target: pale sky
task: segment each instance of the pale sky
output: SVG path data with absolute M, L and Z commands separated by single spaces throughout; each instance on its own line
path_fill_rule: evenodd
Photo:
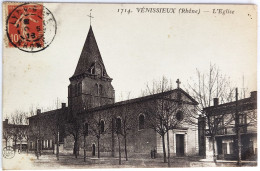
M 230 77 L 234 85 L 241 88 L 243 74 L 248 92 L 257 90 L 256 79 L 257 68 L 256 45 L 256 14 L 253 6 L 227 6 L 223 9 L 235 10 L 234 14 L 221 15 L 212 13 L 212 8 L 221 8 L 216 5 L 189 5 L 113 5 L 71 4 L 44 4 L 53 14 L 57 22 L 57 33 L 51 45 L 43 51 L 31 54 L 15 48 L 3 48 L 3 116 L 8 115 L 17 109 L 27 111 L 31 105 L 45 109 L 52 106 L 57 98 L 62 102 L 67 102 L 67 88 L 69 84 L 69 78 L 73 75 L 89 29 L 89 12 L 91 8 L 93 17 L 92 26 L 108 75 L 113 79 L 112 83 L 116 93 L 116 101 L 119 101 L 121 92 L 125 95 L 131 91 L 131 97 L 138 97 L 147 82 L 160 79 L 163 75 L 174 81 L 178 78 L 182 81 L 181 87 L 186 85 L 190 78 L 195 76 L 195 70 L 207 71 L 210 63 L 215 64 L 221 69 L 222 73 Z M 201 14 L 157 13 L 138 13 L 136 8 L 147 7 L 201 9 Z M 117 12 L 119 8 L 130 9 L 134 12 L 130 14 L 121 14 Z

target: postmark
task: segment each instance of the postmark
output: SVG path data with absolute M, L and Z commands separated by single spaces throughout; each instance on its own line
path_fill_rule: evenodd
M 45 7 L 41 4 L 24 3 L 19 5 L 15 4 L 7 4 L 8 17 L 6 22 L 6 26 L 7 36 L 9 41 L 7 47 L 11 48 L 15 47 L 23 51 L 32 53 L 41 51 L 47 48 L 51 44 L 54 39 L 57 30 L 57 26 L 56 21 L 52 13 Z
M 3 150 L 3 156 L 4 158 L 9 159 L 13 158 L 15 156 L 15 152 L 13 148 L 14 147 L 8 146 L 6 146 Z

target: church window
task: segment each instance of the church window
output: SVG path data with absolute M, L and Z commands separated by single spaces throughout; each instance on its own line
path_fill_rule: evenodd
M 101 85 L 99 85 L 99 95 L 101 95 L 102 97 L 103 93 L 103 86 Z
M 121 118 L 117 118 L 116 121 L 116 133 L 119 134 L 121 133 Z
M 84 135 L 87 136 L 88 136 L 88 123 L 85 123 L 84 126 Z
M 101 120 L 100 125 L 100 129 L 101 133 L 104 133 L 105 130 L 104 129 L 105 125 L 103 120 Z
M 82 92 L 82 83 L 78 83 L 77 86 L 77 95 L 79 96 Z
M 94 67 L 93 65 L 90 69 L 90 73 L 93 74 L 95 73 L 94 70 L 95 72 Z
M 139 130 L 144 129 L 144 115 L 142 114 L 140 115 L 139 116 Z
M 99 85 L 97 84 L 95 84 L 95 89 L 96 95 L 99 95 Z
M 184 116 L 183 117 L 183 112 L 181 111 L 177 111 L 176 115 L 176 119 L 179 121 L 182 121 Z
M 96 68 L 96 75 L 100 77 L 102 72 L 102 68 L 99 63 L 98 65 L 97 63 Z

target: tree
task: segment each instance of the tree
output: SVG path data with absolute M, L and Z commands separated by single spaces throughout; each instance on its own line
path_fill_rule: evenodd
M 3 138 L 5 141 L 5 145 L 7 148 L 8 142 L 12 137 L 12 128 L 7 124 L 9 123 L 4 123 L 3 126 Z M 8 117 L 6 117 L 5 120 L 6 121 L 8 122 Z
M 170 152 L 169 135 L 169 131 L 178 128 L 182 123 L 186 122 L 190 124 L 197 125 L 196 118 L 196 103 L 185 100 L 182 99 L 182 95 L 185 92 L 179 88 L 180 83 L 179 78 L 176 82 L 178 88 L 173 91 L 176 93 L 172 93 L 173 89 L 171 82 L 167 78 L 163 77 L 161 81 L 152 83 L 152 88 L 147 84 L 147 92 L 151 94 L 159 93 L 153 98 L 153 102 L 146 104 L 145 110 L 147 114 L 148 122 L 150 127 L 156 131 L 162 138 L 163 149 L 164 157 L 164 162 L 166 162 L 165 139 L 165 133 L 166 135 L 167 145 L 168 167 L 170 167 Z
M 224 103 L 232 101 L 234 94 L 234 89 L 231 85 L 230 79 L 225 76 L 226 75 L 221 74 L 220 69 L 215 65 L 210 64 L 208 73 L 204 73 L 196 69 L 196 75 L 195 80 L 190 80 L 191 84 L 188 85 L 192 96 L 195 100 L 199 102 L 199 106 L 198 111 L 206 118 L 206 122 L 208 130 L 208 134 L 212 140 L 213 146 L 213 153 L 214 161 L 216 162 L 215 139 L 216 134 L 220 131 L 231 122 L 235 118 L 231 117 L 228 117 L 227 114 L 212 115 L 211 111 L 207 112 L 203 111 L 204 108 L 210 107 L 212 103 L 214 98 L 218 98 L 220 103 Z
M 66 110 L 62 108 L 60 109 L 55 110 L 55 113 L 47 115 L 46 117 L 47 117 L 50 123 L 48 129 L 52 134 L 53 135 L 56 142 L 56 156 L 58 161 L 59 159 L 59 150 L 60 134 L 63 134 L 66 122 L 65 118 L 64 118 Z
M 35 149 L 35 153 L 37 157 L 37 159 L 39 159 L 39 155 L 40 157 L 42 153 L 42 142 L 45 136 L 46 137 L 48 133 L 48 131 L 46 131 L 46 123 L 50 122 L 48 115 L 42 115 L 40 109 L 37 109 L 37 114 L 31 117 L 30 118 L 29 130 L 31 139 L 35 141 L 35 145 L 36 145 Z
M 25 118 L 25 113 L 21 111 L 17 110 L 10 116 L 11 121 L 10 121 L 12 125 L 11 134 L 12 132 L 12 138 L 15 144 L 14 145 L 14 149 L 16 152 L 17 146 L 17 141 L 19 141 L 20 142 L 19 149 L 21 152 L 21 146 L 22 148 L 21 142 L 23 138 L 23 131 L 24 127 L 22 125 L 24 124 Z
M 164 163 L 168 162 L 167 161 L 166 156 L 165 139 L 165 135 L 168 130 L 167 129 L 165 126 L 165 119 L 166 119 L 164 111 L 165 109 L 164 105 L 164 101 L 162 100 L 152 99 L 154 100 L 150 102 L 152 103 L 147 103 L 145 107 L 145 112 L 147 116 L 148 122 L 149 127 L 156 131 L 162 138 L 163 153 L 164 159 Z M 172 89 L 172 85 L 170 81 L 170 85 L 168 81 L 164 76 L 161 81 L 157 82 L 158 81 L 153 81 L 151 86 L 147 83 L 145 91 L 141 92 L 143 96 L 148 95 L 153 95 L 159 93 L 163 93 Z
M 107 116 L 103 118 L 104 114 L 103 111 L 99 111 L 93 115 L 89 115 L 88 119 L 87 117 L 87 121 L 89 128 L 89 133 L 93 136 L 97 138 L 98 157 L 99 159 L 100 157 L 100 139 L 105 133 L 109 131 L 109 127 L 105 127 L 105 122 L 108 122 L 108 124 L 110 120 L 108 116 Z
M 73 136 L 74 140 L 74 144 L 73 153 L 75 156 L 75 158 L 77 158 L 79 154 L 79 140 L 84 134 L 84 129 L 82 120 L 77 116 L 73 116 L 67 123 L 65 128 L 67 133 Z
M 115 131 L 117 134 L 121 134 L 124 140 L 124 145 L 125 157 L 126 161 L 128 161 L 127 144 L 127 138 L 130 131 L 133 130 L 134 126 L 135 126 L 134 123 L 136 122 L 135 113 L 139 113 L 140 109 L 138 106 L 138 104 L 135 104 L 135 106 L 131 106 L 128 104 L 122 106 L 122 110 L 117 110 L 115 114 L 114 112 L 114 115 L 120 118 L 122 123 L 121 125 L 122 131 L 117 131 L 117 127 Z M 128 93 L 127 101 L 128 100 L 130 99 L 130 93 Z M 121 154 L 120 155 L 121 157 Z

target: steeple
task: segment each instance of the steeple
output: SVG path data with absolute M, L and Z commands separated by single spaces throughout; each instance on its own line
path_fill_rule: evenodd
M 72 77 L 75 77 L 84 74 L 91 75 L 95 75 L 100 74 L 96 72 L 96 67 L 98 64 L 100 69 L 101 67 L 101 76 L 107 78 L 109 78 L 109 76 L 107 75 L 105 67 L 99 50 L 91 25 L 90 26 L 89 31 L 82 50 L 76 69 Z
M 70 83 L 68 87 L 68 104 L 70 117 L 77 115 L 77 113 L 90 108 L 114 103 L 114 89 L 112 85 L 112 79 L 108 76 L 100 53 L 91 25 L 90 26 L 89 31 L 82 50 L 77 66 L 73 75 L 70 79 Z

